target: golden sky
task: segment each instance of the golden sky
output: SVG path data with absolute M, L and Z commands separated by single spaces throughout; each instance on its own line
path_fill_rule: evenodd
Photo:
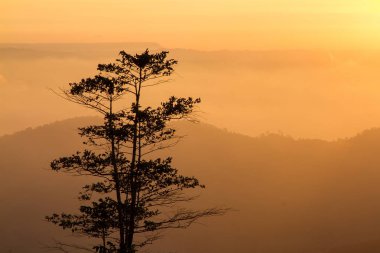
M 173 48 L 177 47 L 208 50 L 217 49 L 327 49 L 349 49 L 380 48 L 380 0 L 209 0 L 53 0 L 0 0 L 0 42 L 143 42 L 156 42 L 165 47 Z

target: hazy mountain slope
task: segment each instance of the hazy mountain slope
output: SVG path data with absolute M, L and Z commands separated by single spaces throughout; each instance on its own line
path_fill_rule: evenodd
M 189 137 L 168 152 L 174 157 L 174 162 L 185 174 L 197 176 L 207 186 L 196 206 L 226 205 L 238 209 L 225 216 L 206 220 L 189 230 L 173 231 L 167 234 L 166 238 L 151 248 L 151 252 L 206 253 L 218 252 L 263 253 L 339 253 L 343 252 L 360 253 L 380 241 L 380 200 L 380 170 L 380 130 L 376 129 L 367 131 L 351 139 L 329 142 L 314 140 L 295 140 L 287 136 L 271 135 L 254 138 L 228 132 L 203 124 L 193 125 L 186 123 L 179 123 L 180 131 Z M 21 132 L 0 138 L 0 225 L 0 244 L 5 251 L 13 249 L 12 253 L 43 252 L 38 243 L 48 242 L 53 237 L 66 240 L 71 239 L 52 225 L 44 223 L 43 216 L 52 212 L 72 209 L 76 204 L 76 195 L 83 179 L 57 174 L 48 169 L 50 160 L 77 150 L 81 142 L 75 133 L 77 126 L 89 124 L 94 118 L 68 120 Z M 354 251 L 343 251 L 348 248 Z
M 34 252 L 42 252 L 40 247 L 44 242 L 49 241 L 57 234 L 51 226 L 43 221 L 44 215 L 50 213 L 54 210 L 61 211 L 71 207 L 75 201 L 76 193 L 79 188 L 81 179 L 66 176 L 62 174 L 58 175 L 50 170 L 49 165 L 50 161 L 60 155 L 69 155 L 79 147 L 81 142 L 75 133 L 77 128 L 94 121 L 94 118 L 69 120 L 19 132 L 13 135 L 0 137 L 0 169 L 1 173 L 0 180 L 0 238 L 1 252 Z

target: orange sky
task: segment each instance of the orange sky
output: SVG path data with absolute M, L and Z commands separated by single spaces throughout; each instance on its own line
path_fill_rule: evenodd
M 379 90 L 378 86 L 380 61 L 379 52 L 372 51 L 337 53 L 341 49 L 380 49 L 380 0 L 174 0 L 0 0 L 0 43 L 49 42 L 154 42 L 171 49 L 184 48 L 205 50 L 320 49 L 310 51 L 296 50 L 292 53 L 281 51 L 268 51 L 262 55 L 256 52 L 234 52 L 232 57 L 229 52 L 204 53 L 196 62 L 191 60 L 199 53 L 192 51 L 179 56 L 180 62 L 185 62 L 183 70 L 180 63 L 176 86 L 177 91 L 170 87 L 166 92 L 203 97 L 202 109 L 205 113 L 204 119 L 215 125 L 254 136 L 267 131 L 272 132 L 280 131 L 296 137 L 331 139 L 353 135 L 367 128 L 380 126 Z M 6 133 L 73 116 L 77 108 L 67 109 L 68 105 L 54 101 L 58 99 L 48 92 L 47 88 L 61 87 L 71 81 L 88 76 L 99 62 L 98 58 L 62 58 L 50 54 L 51 59 L 40 58 L 32 60 L 24 58 L 0 58 L 0 85 L 3 91 L 0 101 L 8 109 L 0 113 L 1 122 L 5 122 L 0 128 L 0 135 Z M 10 93 L 23 93 L 23 103 L 10 97 Z M 24 111 L 24 104 L 28 105 L 30 111 L 20 120 L 19 113 Z M 63 46 L 61 54 L 65 55 L 66 50 Z M 45 109 L 47 100 L 51 106 Z M 241 65 L 235 67 L 234 60 Z
M 108 42 L 145 41 L 156 42 L 166 47 L 172 48 L 176 47 L 211 50 L 216 49 L 277 49 L 290 48 L 294 49 L 327 48 L 331 49 L 364 48 L 380 48 L 380 0 L 214 0 L 146 0 L 142 1 L 120 0 L 0 0 L 0 42 Z

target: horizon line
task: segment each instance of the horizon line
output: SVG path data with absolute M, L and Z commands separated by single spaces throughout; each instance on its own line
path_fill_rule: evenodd
M 13 46 L 14 45 L 112 45 L 129 44 L 138 45 L 151 44 L 162 50 L 184 50 L 206 52 L 276 52 L 276 51 L 280 52 L 289 51 L 287 52 L 298 51 L 308 52 L 317 51 L 324 51 L 347 52 L 352 52 L 359 51 L 357 52 L 370 51 L 380 51 L 380 48 L 359 48 L 342 49 L 328 48 L 277 48 L 259 49 L 261 48 L 253 49 L 236 49 L 226 48 L 210 50 L 210 49 L 187 48 L 185 47 L 166 47 L 157 42 L 142 41 L 140 42 L 120 42 L 114 41 L 116 42 L 0 42 L 0 46 L 9 45 Z

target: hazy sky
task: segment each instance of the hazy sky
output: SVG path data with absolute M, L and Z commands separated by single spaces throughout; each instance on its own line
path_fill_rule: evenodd
M 130 41 L 139 42 L 144 41 L 157 42 L 166 47 L 172 48 L 177 47 L 199 49 L 279 49 L 286 48 L 299 49 L 322 48 L 336 49 L 359 48 L 380 48 L 380 0 L 214 0 L 146 0 L 142 1 L 120 0 L 0 0 L 0 42 L 123 42 Z
M 185 64 L 179 67 L 176 88 L 168 87 L 168 94 L 199 96 L 203 98 L 202 108 L 206 113 L 204 119 L 214 125 L 254 136 L 267 131 L 274 132 L 279 131 L 298 137 L 331 139 L 353 135 L 367 128 L 380 126 L 380 93 L 378 82 L 380 78 L 380 0 L 134 0 L 0 0 L 0 43 L 51 42 L 63 43 L 68 42 L 154 42 L 175 52 L 175 48 L 186 48 L 204 50 L 228 49 L 233 50 L 270 50 L 266 52 L 203 52 L 191 51 L 176 55 Z M 56 103 L 57 98 L 48 92 L 47 88 L 61 87 L 71 81 L 88 76 L 101 60 L 98 50 L 87 47 L 82 51 L 92 55 L 91 60 L 80 55 L 68 56 L 71 48 L 60 45 L 50 52 L 49 59 L 46 52 L 34 51 L 37 56 L 26 59 L 23 45 L 19 45 L 19 51 L 8 51 L 4 46 L 3 55 L 10 54 L 0 60 L 0 104 L 9 109 L 0 112 L 0 135 L 19 129 L 73 116 L 78 116 L 76 106 L 68 110 L 68 105 Z M 22 94 L 23 103 L 10 97 L 10 93 Z M 268 49 L 297 49 L 291 52 Z M 29 112 L 24 114 L 24 104 L 28 104 Z M 341 53 L 341 49 L 361 49 Z M 116 51 L 106 56 L 112 58 Z M 23 112 L 23 117 L 18 117 L 18 112 Z

